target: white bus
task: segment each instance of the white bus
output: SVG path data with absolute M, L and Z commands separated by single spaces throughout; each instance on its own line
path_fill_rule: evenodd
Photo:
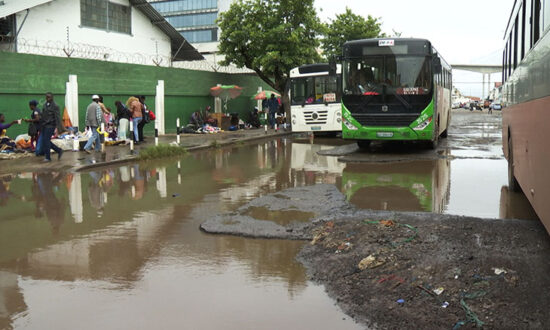
M 290 71 L 291 85 L 290 91 L 292 132 L 342 132 L 341 103 L 341 65 L 337 64 L 336 75 L 329 75 L 329 64 L 312 64 L 298 67 Z

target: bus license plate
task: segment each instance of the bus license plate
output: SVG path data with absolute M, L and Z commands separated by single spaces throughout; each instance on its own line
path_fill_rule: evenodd
M 392 132 L 377 132 L 377 137 L 385 138 L 389 138 L 393 137 L 394 133 Z
M 319 126 L 312 126 L 311 129 L 313 131 L 317 131 L 321 130 L 321 127 Z

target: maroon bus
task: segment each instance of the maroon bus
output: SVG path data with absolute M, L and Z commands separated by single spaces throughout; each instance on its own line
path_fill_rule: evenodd
M 506 45 L 503 54 L 503 150 L 508 163 L 509 190 L 522 190 L 550 234 L 550 139 L 545 133 L 550 127 L 550 0 L 516 0 L 510 17 L 505 36 Z

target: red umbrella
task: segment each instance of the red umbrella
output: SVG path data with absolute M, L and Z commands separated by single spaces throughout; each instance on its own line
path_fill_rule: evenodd
M 225 99 L 229 98 L 233 99 L 241 95 L 241 94 L 244 89 L 236 85 L 221 85 L 223 86 L 218 86 L 210 88 L 211 94 L 211 95 Z
M 281 95 L 273 91 L 262 91 L 258 93 L 254 96 L 255 101 L 256 100 L 262 100 L 270 98 L 273 93 L 277 98 L 279 98 L 281 97 Z

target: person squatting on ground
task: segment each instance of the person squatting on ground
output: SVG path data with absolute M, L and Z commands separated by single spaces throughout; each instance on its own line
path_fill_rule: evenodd
M 16 143 L 7 136 L 7 129 L 11 127 L 12 125 L 16 124 L 20 124 L 20 120 L 15 120 L 8 124 L 5 124 L 5 118 L 4 114 L 0 114 L 0 150 L 12 150 L 12 151 L 16 149 Z
M 92 102 L 87 106 L 85 124 L 91 131 L 92 135 L 88 140 L 84 148 L 87 153 L 91 153 L 92 144 L 95 142 L 95 151 L 101 151 L 101 142 L 99 134 L 98 129 L 102 123 L 105 123 L 105 121 L 102 110 L 99 104 L 100 97 L 97 95 L 92 95 Z
M 135 143 L 139 143 L 140 139 L 140 137 L 138 129 L 138 125 L 139 125 L 143 118 L 143 108 L 142 104 L 137 97 L 130 97 L 127 101 L 127 105 L 130 110 L 132 117 L 134 137 L 134 141 Z
M 40 119 L 41 133 L 42 131 L 43 137 L 41 140 L 41 146 L 45 156 L 44 162 L 50 162 L 51 158 L 50 154 L 52 148 L 58 155 L 58 159 L 61 159 L 63 152 L 63 150 L 51 142 L 51 138 L 55 133 L 57 127 L 62 127 L 59 107 L 54 101 L 53 94 L 49 92 L 46 95 L 46 102 L 43 107 L 42 111 L 42 115 Z
M 270 98 L 267 102 L 267 106 L 269 111 L 269 123 L 272 129 L 274 128 L 275 124 L 275 116 L 278 110 L 279 106 L 278 100 L 277 99 L 273 93 Z

